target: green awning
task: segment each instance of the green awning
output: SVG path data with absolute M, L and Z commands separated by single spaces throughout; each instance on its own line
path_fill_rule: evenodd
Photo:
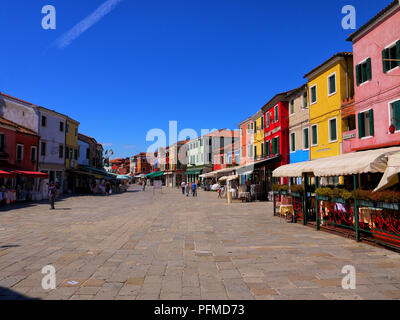
M 155 178 L 162 176 L 164 173 L 164 171 L 160 172 L 162 171 L 155 171 L 157 172 L 153 172 L 146 175 L 145 177 L 148 178 L 152 179 Z
M 155 178 L 160 177 L 164 175 L 164 171 L 160 172 L 162 171 L 158 172 L 155 172 L 152 176 L 151 178 Z
M 196 175 L 201 174 L 203 169 L 188 169 L 185 174 L 188 175 Z

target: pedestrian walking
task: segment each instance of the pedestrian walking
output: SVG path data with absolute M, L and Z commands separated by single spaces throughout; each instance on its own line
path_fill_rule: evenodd
M 185 187 L 186 191 L 186 195 L 188 198 L 190 191 L 190 185 L 188 182 Z
M 53 182 L 51 182 L 48 189 L 48 194 L 51 207 L 50 209 L 53 210 L 55 209 L 55 199 L 57 190 L 56 187 Z
M 193 197 L 197 196 L 197 186 L 195 182 L 193 182 L 191 188 L 192 186 L 192 195 Z
M 182 181 L 181 186 L 182 190 L 182 194 L 185 195 L 185 191 L 186 183 L 185 181 Z
M 105 186 L 106 197 L 107 196 L 111 195 L 110 194 L 111 186 L 109 182 L 107 182 Z
M 146 185 L 147 184 L 146 180 L 143 180 L 142 187 L 142 191 L 145 191 Z

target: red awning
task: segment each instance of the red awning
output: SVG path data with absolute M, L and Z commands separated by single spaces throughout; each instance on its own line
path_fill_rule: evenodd
M 15 174 L 13 173 L 8 172 L 1 170 L 0 171 L 0 178 L 8 178 L 15 177 Z
M 26 171 L 20 170 L 16 170 L 11 172 L 15 173 L 13 174 L 18 174 L 23 175 L 28 177 L 39 178 L 45 179 L 48 178 L 48 174 L 40 172 Z

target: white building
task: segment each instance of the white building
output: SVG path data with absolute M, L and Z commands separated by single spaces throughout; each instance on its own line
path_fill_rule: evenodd
M 49 174 L 49 180 L 59 184 L 60 186 L 60 192 L 62 192 L 65 178 L 65 132 L 67 116 L 52 110 L 47 109 L 43 107 L 36 107 L 35 105 L 34 110 L 36 111 L 38 120 L 38 132 L 41 137 L 39 144 L 39 171 Z M 43 190 L 43 195 L 47 197 L 47 190 Z
M 82 165 L 89 166 L 90 154 L 90 147 L 89 143 L 86 142 L 81 140 L 82 139 L 78 139 L 79 148 L 78 157 L 78 165 Z

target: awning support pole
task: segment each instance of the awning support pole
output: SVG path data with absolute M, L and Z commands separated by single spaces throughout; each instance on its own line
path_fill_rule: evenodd
M 308 186 L 307 175 L 306 173 L 303 173 L 303 184 L 304 188 L 303 195 L 303 225 L 307 225 L 308 208 L 307 193 Z
M 355 227 L 356 241 L 359 242 L 360 242 L 359 231 L 359 217 L 358 210 L 357 199 L 354 199 L 354 215 Z M 358 189 L 357 188 L 357 176 L 355 173 L 353 176 L 354 186 L 354 190 Z

